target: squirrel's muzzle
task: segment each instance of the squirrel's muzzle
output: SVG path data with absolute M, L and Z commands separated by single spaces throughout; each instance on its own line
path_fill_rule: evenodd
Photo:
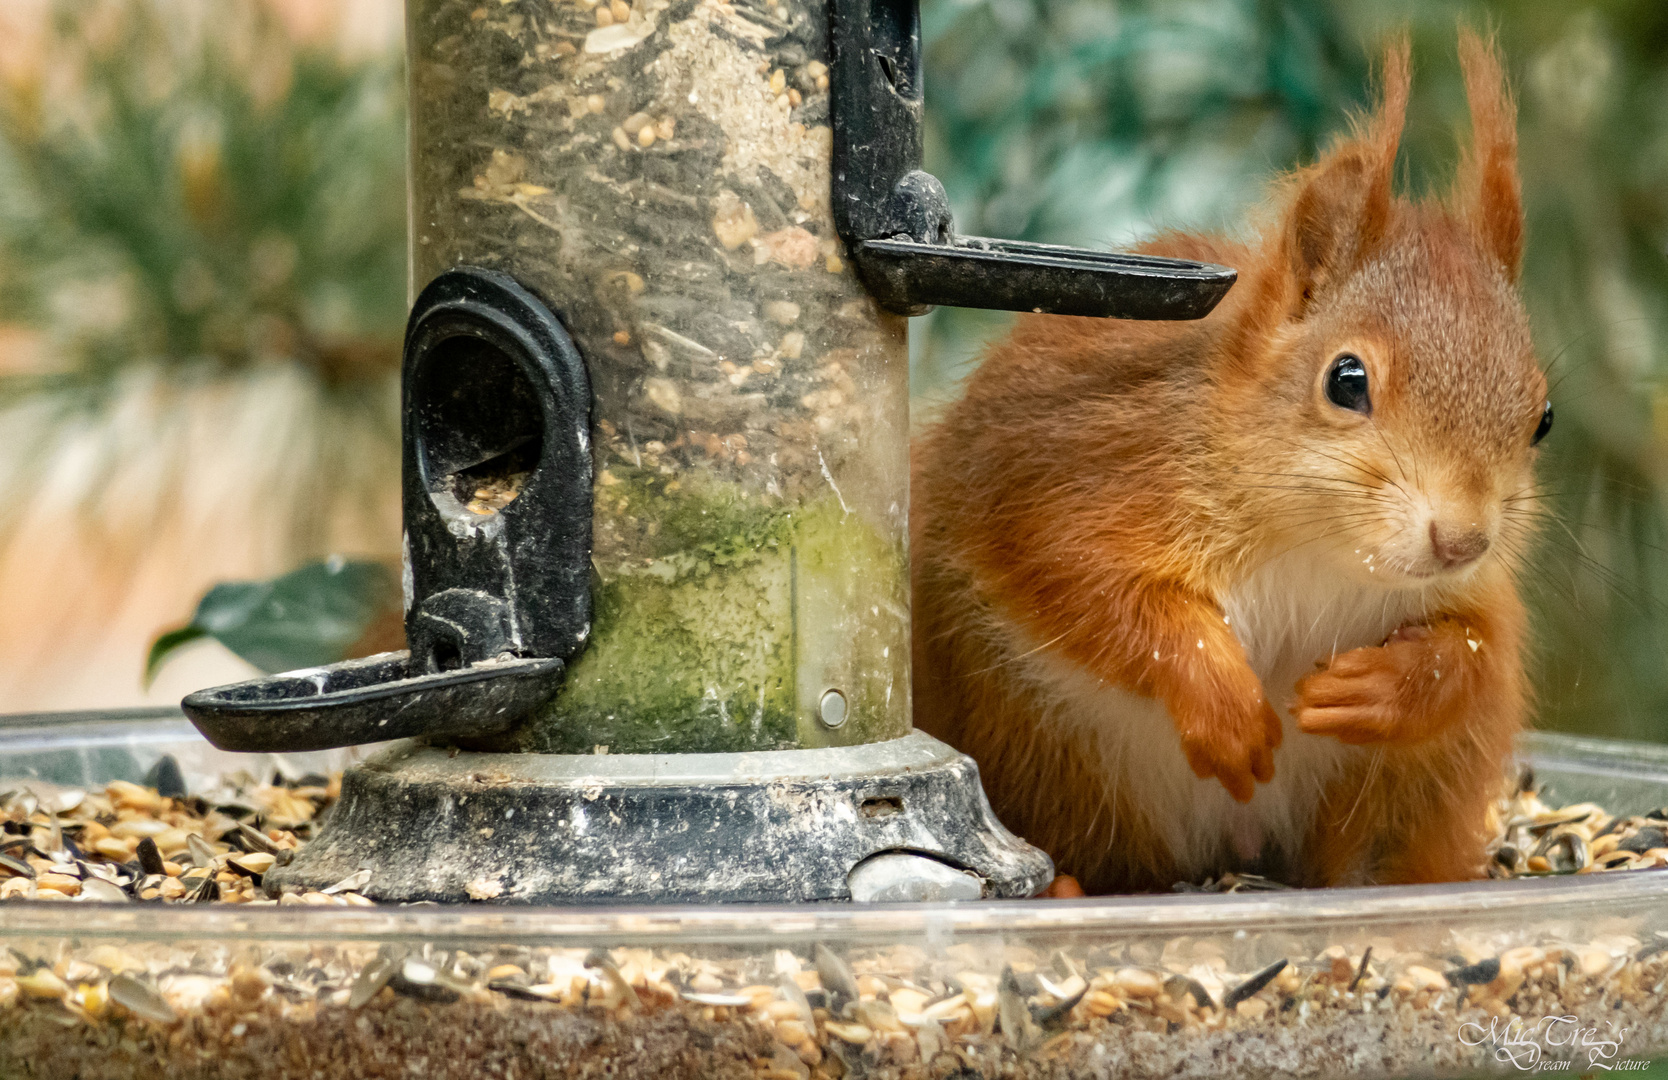
M 1457 569 L 1478 559 L 1487 551 L 1491 542 L 1488 532 L 1476 524 L 1457 525 L 1432 520 L 1429 527 L 1432 555 L 1448 570 Z

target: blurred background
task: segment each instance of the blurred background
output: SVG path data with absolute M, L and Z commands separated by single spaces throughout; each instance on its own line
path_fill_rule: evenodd
M 405 306 L 401 12 L 395 0 L 5 0 L 0 22 L 0 711 L 170 703 L 199 686 L 369 650 L 386 641 L 399 539 L 397 361 Z M 1233 228 L 1259 203 L 1269 177 L 1312 157 L 1366 99 L 1369 62 L 1390 30 L 1412 29 L 1417 73 L 1402 168 L 1408 191 L 1441 188 L 1453 169 L 1466 110 L 1453 47 L 1457 19 L 1497 28 L 1521 102 L 1521 161 L 1530 229 L 1524 286 L 1559 418 L 1543 459 L 1551 515 L 1527 589 L 1535 611 L 1542 727 L 1668 741 L 1668 4 L 1643 0 L 924 0 L 930 169 L 946 182 L 963 232 L 1104 247 L 1128 245 L 1163 227 Z M 911 361 L 918 420 L 948 399 L 1004 318 L 990 313 L 941 310 L 913 324 Z

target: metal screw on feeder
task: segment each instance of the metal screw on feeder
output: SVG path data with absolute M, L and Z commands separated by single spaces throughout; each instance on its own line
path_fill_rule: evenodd
M 603 24 L 579 5 L 541 6 L 539 19 L 466 0 L 408 0 L 413 308 L 406 337 L 402 401 L 407 651 L 203 691 L 183 703 L 206 737 L 224 749 L 286 751 L 402 739 L 344 775 L 342 798 L 313 844 L 265 878 L 273 888 L 317 887 L 368 868 L 367 893 L 382 900 L 621 901 L 912 899 L 1031 895 L 1051 878 L 1051 863 L 993 819 L 971 760 L 910 727 L 906 538 L 908 421 L 905 319 L 937 303 L 1132 318 L 1199 318 L 1211 310 L 1235 278 L 1225 267 L 956 236 L 939 182 L 921 169 L 920 45 L 915 0 L 778 0 L 763 6 L 640 0 Z

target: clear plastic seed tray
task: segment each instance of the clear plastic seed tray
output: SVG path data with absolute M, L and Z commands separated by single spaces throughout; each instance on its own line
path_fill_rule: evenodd
M 1438 886 L 897 906 L 606 908 L 230 906 L 11 901 L 0 904 L 0 1077 L 531 1077 L 601 1075 L 676 1078 L 1210 1076 L 1418 1076 L 1637 1068 L 1668 1051 L 1668 874 L 1634 871 Z M 112 779 L 138 780 L 162 753 L 175 755 L 193 787 L 232 769 L 314 772 L 344 765 L 345 755 L 253 760 L 210 750 L 176 714 L 142 713 L 0 719 L 0 792 L 22 780 L 92 788 Z M 1591 800 L 1620 815 L 1668 805 L 1668 749 L 1535 735 L 1524 746 L 1551 806 Z

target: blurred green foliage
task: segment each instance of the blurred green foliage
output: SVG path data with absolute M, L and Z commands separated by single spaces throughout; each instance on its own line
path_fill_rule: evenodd
M 335 386 L 377 381 L 395 367 L 404 313 L 403 101 L 399 57 L 349 64 L 320 48 L 298 47 L 262 4 L 231 0 L 204 11 L 159 0 L 132 0 L 119 4 L 61 4 L 44 55 L 31 71 L 8 72 L 0 102 L 0 319 L 37 327 L 49 337 L 40 369 L 13 373 L 3 388 L 96 387 L 137 363 L 215 375 L 266 362 L 301 363 Z
M 923 33 L 928 69 L 929 167 L 946 182 L 962 232 L 1103 247 L 1127 245 L 1160 228 L 1231 226 L 1272 173 L 1313 156 L 1350 107 L 1364 103 L 1368 57 L 1328 0 L 979 0 L 925 0 Z M 936 401 L 965 370 L 980 343 L 1007 321 L 1004 315 L 943 309 L 916 325 L 913 371 L 917 394 Z
M 1259 200 L 1269 177 L 1308 160 L 1367 98 L 1368 67 L 1388 33 L 1406 26 L 1414 38 L 1415 85 L 1401 168 L 1410 194 L 1443 189 L 1455 165 L 1467 114 L 1454 50 L 1458 20 L 1496 29 L 1521 101 L 1521 159 L 1529 232 L 1524 287 L 1539 350 L 1550 369 L 1558 421 L 1543 458 L 1546 518 L 1538 558 L 1526 581 L 1538 642 L 1539 713 L 1542 726 L 1640 738 L 1668 739 L 1668 385 L 1668 7 L 1652 0 L 1428 0 L 924 0 L 928 68 L 929 166 L 947 182 L 962 231 L 1088 245 L 1126 245 L 1162 228 L 1233 228 Z M 922 413 L 949 396 L 1003 317 L 941 310 L 917 325 L 911 366 Z
M 926 0 L 922 7 L 929 118 L 928 167 L 944 180 L 964 233 L 1115 247 L 1172 224 L 1211 227 L 1229 224 L 1271 172 L 1312 156 L 1348 106 L 1363 100 L 1367 61 L 1326 0 L 978 0 Z M 943 309 L 916 325 L 913 372 L 917 394 L 936 399 L 964 368 L 979 342 L 1006 322 L 1004 315 Z

